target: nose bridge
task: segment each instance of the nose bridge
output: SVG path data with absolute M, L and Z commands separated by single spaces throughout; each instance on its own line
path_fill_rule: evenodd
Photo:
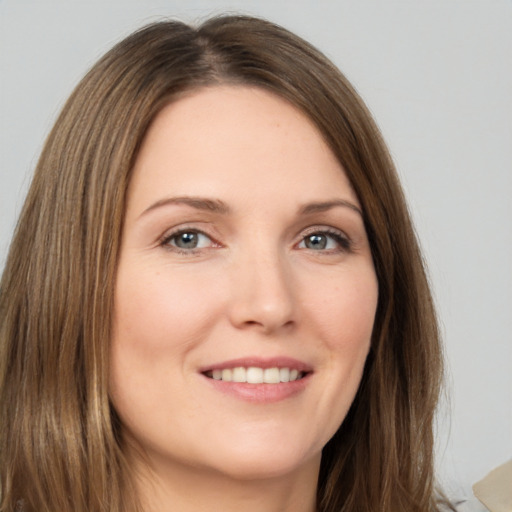
M 236 269 L 233 281 L 232 321 L 239 327 L 246 326 L 257 326 L 263 331 L 268 333 L 293 322 L 295 313 L 295 299 L 293 277 L 289 263 L 282 251 L 278 248 L 265 244 L 259 244 L 241 252 L 235 263 Z

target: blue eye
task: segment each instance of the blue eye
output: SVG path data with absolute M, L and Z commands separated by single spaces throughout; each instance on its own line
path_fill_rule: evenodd
M 348 250 L 350 247 L 350 243 L 348 239 L 337 232 L 323 231 L 319 231 L 308 234 L 303 238 L 298 247 L 309 249 L 315 251 L 325 251 Z
M 212 245 L 212 240 L 205 234 L 195 230 L 185 230 L 175 233 L 165 238 L 162 245 L 174 247 L 181 250 L 191 250 L 204 248 Z

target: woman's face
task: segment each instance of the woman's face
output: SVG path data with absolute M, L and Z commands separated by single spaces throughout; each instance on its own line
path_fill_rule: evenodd
M 313 124 L 291 105 L 268 92 L 256 88 L 223 86 L 200 90 L 164 108 L 153 122 L 137 158 L 129 190 L 116 287 L 111 369 L 111 398 L 129 438 L 143 449 L 155 468 L 214 470 L 233 477 L 254 478 L 282 475 L 310 465 L 318 468 L 321 450 L 342 423 L 358 389 L 369 347 L 379 290 L 359 203 L 343 170 Z

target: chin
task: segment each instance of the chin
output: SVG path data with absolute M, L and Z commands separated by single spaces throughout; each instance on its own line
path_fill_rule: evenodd
M 233 479 L 246 480 L 261 480 L 285 477 L 310 467 L 318 469 L 321 456 L 321 449 L 305 451 L 295 443 L 290 443 L 288 438 L 288 442 L 282 439 L 280 443 L 267 444 L 257 443 L 252 444 L 241 442 L 235 446 L 221 447 L 216 451 L 219 455 L 215 457 L 215 467 L 217 471 Z

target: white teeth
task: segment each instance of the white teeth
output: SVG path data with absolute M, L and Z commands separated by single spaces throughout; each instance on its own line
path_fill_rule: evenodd
M 231 369 L 223 369 L 222 372 L 221 377 L 222 375 L 222 380 L 225 381 L 229 382 L 232 381 L 232 373 Z
M 264 373 L 262 368 L 254 367 L 249 367 L 247 370 L 247 382 L 252 384 L 256 384 L 263 383 L 263 373 Z
M 255 384 L 267 383 L 270 384 L 275 384 L 294 381 L 301 378 L 305 375 L 296 369 L 272 367 L 273 368 L 247 367 L 236 367 L 231 369 L 216 369 L 207 374 L 207 375 L 216 380 L 221 380 L 227 382 L 231 382 Z
M 277 368 L 269 368 L 264 370 L 263 375 L 263 379 L 265 383 L 271 383 L 271 384 L 280 382 L 280 378 L 279 369 Z
M 281 368 L 279 371 L 279 377 L 281 382 L 289 382 L 290 380 L 290 372 L 289 368 Z
M 246 376 L 246 369 L 243 367 L 235 367 L 232 372 L 232 381 L 235 382 L 245 382 L 247 381 Z

